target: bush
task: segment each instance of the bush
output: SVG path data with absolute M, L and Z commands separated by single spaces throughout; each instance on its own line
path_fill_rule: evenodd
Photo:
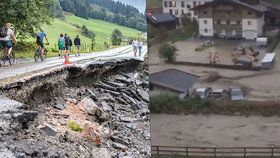
M 205 100 L 197 98 L 188 99 L 184 100 L 180 100 L 178 96 L 161 95 L 157 95 L 159 96 L 154 96 L 150 97 L 150 109 L 152 113 L 178 114 L 213 114 L 222 115 L 239 116 L 243 116 L 258 115 L 267 117 L 276 116 L 280 116 L 279 112 L 280 108 L 280 104 L 276 101 L 265 101 L 267 102 L 262 101 L 258 102 L 259 101 L 241 101 L 219 100 L 216 101 L 212 100 Z
M 78 29 L 82 29 L 82 27 L 80 25 L 76 24 L 72 24 L 72 26 L 76 27 Z
M 165 94 L 166 95 L 162 95 L 152 96 L 150 99 L 150 108 L 152 113 L 166 113 L 170 114 L 191 113 L 199 113 L 200 111 L 204 111 L 208 109 L 213 106 L 213 103 L 209 101 L 200 99 L 201 98 L 195 98 L 184 100 L 179 99 L 179 97 L 177 96 L 173 96 Z
M 112 45 L 117 46 L 121 45 L 122 40 L 123 36 L 121 31 L 117 29 L 114 29 L 112 33 L 111 38 Z
M 270 43 L 268 47 L 268 52 L 273 52 L 276 47 L 278 44 L 280 40 L 280 31 L 277 35 L 272 38 Z
M 18 41 L 14 47 L 13 48 L 14 51 L 23 52 L 31 52 L 35 51 L 37 44 L 34 42 L 28 42 Z
M 84 129 L 78 124 L 74 121 L 70 121 L 72 122 L 68 122 L 68 127 L 72 130 L 78 132 L 82 132 Z
M 83 25 L 81 29 L 83 35 L 91 39 L 95 39 L 96 35 L 95 33 L 91 31 L 84 25 Z
M 175 61 L 176 59 L 176 53 L 174 53 L 178 50 L 177 49 L 174 45 L 168 43 L 164 43 L 160 45 L 159 53 L 161 58 L 164 58 L 166 62 L 171 63 Z

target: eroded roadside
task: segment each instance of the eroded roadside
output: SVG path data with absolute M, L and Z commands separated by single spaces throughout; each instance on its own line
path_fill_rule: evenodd
M 9 104 L 14 104 L 15 108 L 13 109 L 0 110 L 0 122 L 7 125 L 0 129 L 0 153 L 8 155 L 10 157 L 98 157 L 106 158 L 113 157 L 150 157 L 150 119 L 148 105 L 149 100 L 148 91 L 148 77 L 147 66 L 139 60 L 126 60 L 101 61 L 78 66 L 72 66 L 55 70 L 23 80 L 2 86 L 1 90 L 3 94 L 10 99 L 18 101 Z

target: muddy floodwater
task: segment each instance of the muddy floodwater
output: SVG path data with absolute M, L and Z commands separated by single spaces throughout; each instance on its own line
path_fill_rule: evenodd
M 151 135 L 152 145 L 171 146 L 188 146 L 217 147 L 263 147 L 280 146 L 280 117 L 270 117 L 252 116 L 248 117 L 234 116 L 230 116 L 214 115 L 206 116 L 198 115 L 200 116 L 190 115 L 179 115 L 151 114 Z

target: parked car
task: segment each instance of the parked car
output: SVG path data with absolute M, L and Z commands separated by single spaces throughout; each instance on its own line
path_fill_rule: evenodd
M 230 91 L 230 99 L 233 101 L 244 100 L 244 96 L 243 91 L 239 88 L 231 88 Z
M 195 90 L 195 95 L 199 96 L 201 99 L 207 99 L 209 95 L 212 91 L 212 88 L 208 87 L 204 87 L 206 88 L 199 88 Z
M 179 96 L 180 99 L 187 99 L 189 96 L 189 92 L 184 92 L 186 93 L 181 93 Z
M 222 100 L 229 99 L 229 92 L 227 90 L 223 89 L 214 89 L 210 94 L 208 98 L 209 99 L 218 100 Z

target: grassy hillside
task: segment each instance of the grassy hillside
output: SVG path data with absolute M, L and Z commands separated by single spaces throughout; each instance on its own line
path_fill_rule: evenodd
M 84 46 L 86 43 L 89 47 L 91 44 L 91 39 L 86 37 L 82 35 L 82 33 L 80 29 L 74 26 L 74 25 L 78 25 L 80 26 L 85 25 L 89 30 L 93 31 L 96 35 L 96 46 L 95 50 L 97 51 L 104 50 L 105 48 L 104 44 L 105 40 L 110 46 L 111 44 L 110 38 L 114 29 L 119 29 L 123 34 L 123 36 L 130 37 L 138 37 L 141 32 L 137 30 L 130 28 L 99 20 L 92 19 L 88 20 L 81 18 L 78 17 L 68 13 L 66 13 L 65 18 L 65 20 L 57 19 L 53 21 L 51 26 L 46 25 L 42 27 L 46 33 L 49 40 L 50 44 L 49 46 L 46 46 L 49 51 L 48 57 L 56 56 L 58 54 L 50 51 L 58 49 L 57 44 L 59 36 L 62 32 L 63 34 L 67 33 L 73 41 L 78 34 L 80 36 L 81 40 L 83 46 L 81 47 L 85 48 Z M 29 51 L 31 52 L 17 52 L 17 57 L 19 57 L 28 58 L 33 57 L 33 51 Z M 36 39 L 31 37 L 26 41 L 30 41 L 35 42 Z M 83 52 L 87 51 L 84 48 Z
M 81 30 L 74 26 L 75 25 L 80 25 L 78 26 L 86 25 L 89 30 L 93 31 L 96 35 L 96 42 L 97 46 L 103 46 L 103 45 L 105 41 L 110 44 L 111 42 L 109 38 L 111 35 L 112 31 L 116 28 L 120 30 L 123 34 L 124 36 L 131 37 L 137 37 L 137 36 L 140 32 L 140 31 L 133 29 L 121 26 L 107 22 L 99 20 L 92 19 L 88 20 L 71 15 L 65 15 L 66 19 L 66 20 L 55 19 L 52 24 L 52 26 L 44 26 L 43 28 L 47 34 L 48 38 L 49 38 L 50 44 L 49 48 L 54 48 L 61 33 L 65 34 L 66 33 L 70 36 L 72 40 L 77 36 L 75 35 L 79 35 L 83 44 L 86 44 L 90 45 L 92 40 L 82 35 Z M 36 40 L 34 39 L 28 39 L 32 41 Z

